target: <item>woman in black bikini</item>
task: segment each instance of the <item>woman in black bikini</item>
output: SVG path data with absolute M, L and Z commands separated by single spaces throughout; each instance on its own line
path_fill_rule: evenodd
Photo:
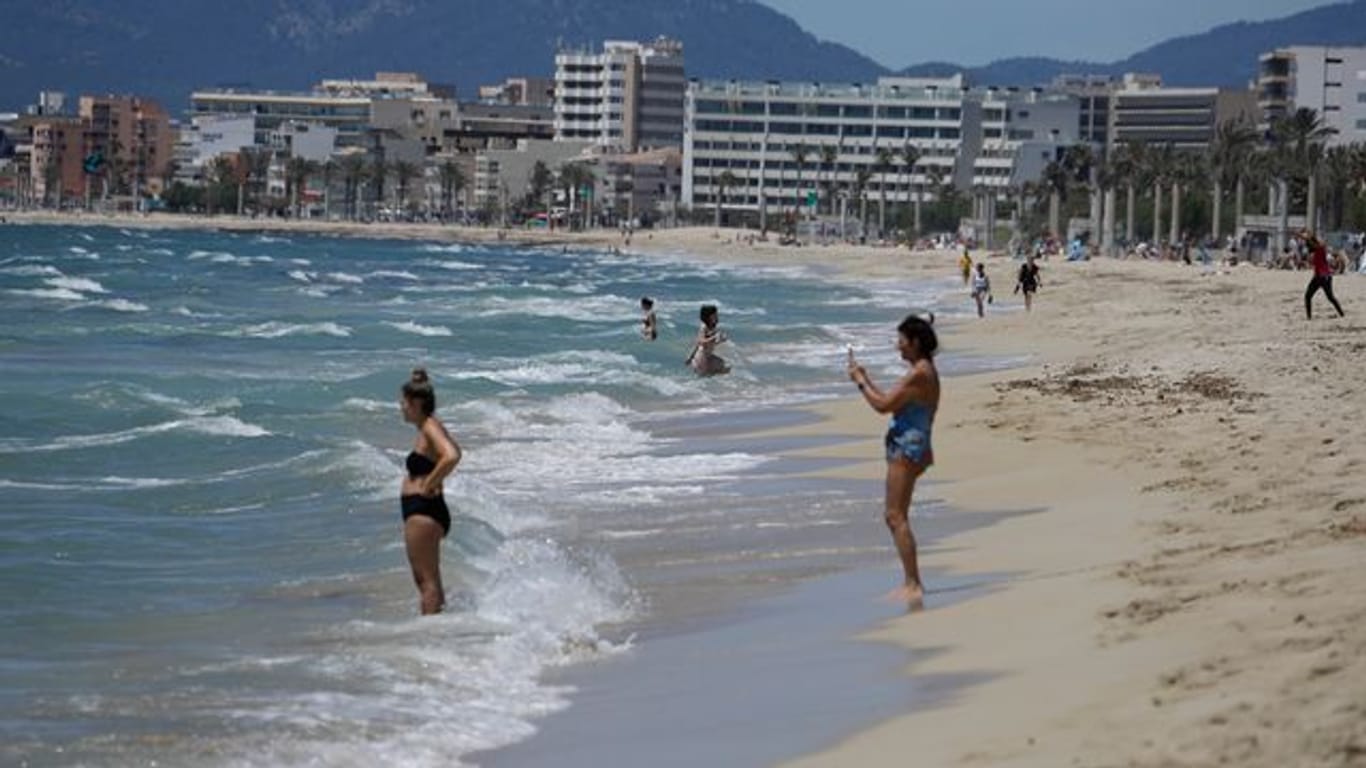
M 416 368 L 401 389 L 401 407 L 404 420 L 417 428 L 417 435 L 413 449 L 406 457 L 406 474 L 402 480 L 401 501 L 405 546 L 416 586 L 419 592 L 421 613 L 425 615 L 439 613 L 444 605 L 444 593 L 440 573 L 440 543 L 449 531 L 451 524 L 450 512 L 444 500 L 442 481 L 456 468 L 462 457 L 461 449 L 435 415 L 435 394 L 425 369 Z
M 1039 269 L 1032 254 L 1027 257 L 1025 264 L 1020 268 L 1015 289 L 1016 294 L 1023 291 L 1025 307 L 1027 312 L 1032 310 L 1032 298 L 1040 286 Z

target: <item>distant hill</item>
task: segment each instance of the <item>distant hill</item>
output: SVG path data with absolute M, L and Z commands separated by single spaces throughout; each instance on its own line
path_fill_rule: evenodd
M 550 75 L 553 71 L 553 55 L 559 43 L 599 47 L 603 39 L 650 40 L 662 34 L 682 40 L 690 76 L 793 79 L 868 80 L 886 72 L 880 64 L 846 47 L 818 40 L 787 17 L 753 0 L 317 0 L 19 0 L 0 0 L 0 111 L 31 103 L 41 88 L 65 90 L 70 93 L 111 91 L 152 95 L 176 109 L 185 106 L 191 89 L 223 84 L 289 89 L 306 87 L 324 77 L 369 76 L 380 70 L 418 71 L 433 82 L 456 84 L 462 95 L 472 97 L 478 85 L 517 75 Z
M 516 75 L 550 75 L 559 44 L 598 47 L 603 39 L 651 39 L 662 34 L 683 40 L 689 76 L 866 82 L 889 72 L 873 60 L 845 46 L 818 40 L 785 15 L 752 0 L 219 0 L 0 0 L 0 112 L 30 104 L 40 89 L 146 94 L 177 110 L 185 107 L 192 89 L 227 84 L 279 89 L 303 89 L 325 77 L 366 77 L 380 70 L 416 71 L 434 82 L 455 83 L 463 96 L 472 96 L 477 85 Z M 1127 71 L 1158 72 L 1170 85 L 1242 85 L 1255 76 L 1257 55 L 1276 46 L 1301 43 L 1366 44 L 1366 0 L 1354 0 L 1267 22 L 1229 24 L 1203 34 L 1174 39 L 1114 63 L 1066 62 L 1043 58 L 1014 58 L 971 69 L 940 61 L 906 69 L 912 75 L 946 75 L 965 70 L 974 83 L 1025 86 L 1045 83 L 1060 73 L 1120 74 Z
M 938 62 L 915 65 L 904 70 L 905 75 L 922 76 L 964 71 L 973 83 L 985 85 L 1010 85 L 1029 86 L 1046 84 L 1059 74 L 1096 74 L 1121 75 L 1127 72 L 1159 73 L 1166 84 L 1177 86 L 1209 85 L 1240 88 L 1255 79 L 1259 55 L 1274 48 L 1292 45 L 1366 45 L 1366 0 L 1354 0 L 1317 8 L 1280 19 L 1258 22 L 1241 22 L 1220 26 L 1202 34 L 1180 37 L 1158 44 L 1120 61 L 1108 63 L 1072 61 L 1068 62 L 1045 58 L 1015 58 L 996 61 L 982 67 L 961 67 L 948 63 Z

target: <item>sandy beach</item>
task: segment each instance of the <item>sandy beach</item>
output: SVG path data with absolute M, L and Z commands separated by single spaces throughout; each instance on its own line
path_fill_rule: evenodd
M 1011 575 L 986 596 L 937 604 L 933 582 L 927 611 L 890 620 L 870 637 L 916 652 L 904 675 L 966 675 L 978 681 L 930 709 L 910 712 L 794 762 L 794 766 L 966 765 L 1207 766 L 1366 766 L 1366 390 L 1366 277 L 1343 275 L 1334 286 L 1348 316 L 1338 320 L 1320 296 L 1313 322 L 1304 319 L 1302 297 L 1308 274 L 1247 267 L 1213 269 L 1127 261 L 1041 262 L 1043 287 L 1029 315 L 1010 294 L 1016 262 L 987 258 L 998 301 L 985 318 L 944 326 L 945 347 L 1029 358 L 1021 369 L 955 378 L 946 387 L 936 429 L 935 492 L 963 511 L 1038 510 L 957 535 L 928 555 L 927 568 L 950 573 L 991 571 Z M 749 245 L 739 233 L 695 228 L 636 234 L 630 249 L 747 264 L 823 266 L 852 279 L 953 274 L 956 255 L 869 247 Z M 193 227 L 475 241 L 498 240 L 496 231 L 405 225 L 358 225 L 141 217 L 9 216 L 11 222 Z M 868 438 L 807 453 L 862 461 L 826 471 L 827 476 L 868 481 L 871 504 L 880 500 L 882 420 L 857 399 L 851 385 L 849 399 L 818 407 L 822 422 L 792 431 Z M 510 241 L 621 246 L 617 234 L 518 233 Z M 887 542 L 888 588 L 896 561 Z
M 1024 370 L 954 380 L 938 419 L 935 478 L 950 482 L 938 490 L 961 509 L 1040 506 L 1042 512 L 962 535 L 927 563 L 952 571 L 989 568 L 1017 575 L 990 596 L 889 622 L 874 637 L 927 652 L 908 675 L 984 671 L 993 677 L 939 708 L 890 721 L 793 765 L 1014 765 L 1366 765 L 1366 479 L 1362 479 L 1366 394 L 1362 390 L 1366 281 L 1351 275 L 1338 279 L 1348 318 L 1337 320 L 1324 302 L 1311 323 L 1303 317 L 1304 274 L 1243 267 L 1206 274 L 1199 267 L 1111 261 L 1044 264 L 1044 287 L 1032 315 L 997 313 L 953 327 L 947 343 L 1035 357 Z M 882 423 L 854 399 L 827 410 L 837 429 L 877 435 Z M 997 286 L 1010 285 L 1011 262 L 994 260 Z M 860 470 L 871 480 L 882 470 L 872 461 Z M 878 455 L 872 439 L 861 451 Z

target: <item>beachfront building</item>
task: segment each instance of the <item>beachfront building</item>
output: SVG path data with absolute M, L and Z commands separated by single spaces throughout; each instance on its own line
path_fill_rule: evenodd
M 601 52 L 578 49 L 561 49 L 555 58 L 554 136 L 559 141 L 584 141 L 628 151 L 682 145 L 685 114 L 684 101 L 687 84 L 684 69 L 683 47 L 680 42 L 662 37 L 650 43 L 606 41 Z
M 988 88 L 970 91 L 964 101 L 964 138 L 959 150 L 958 172 L 955 176 L 955 185 L 964 189 L 973 189 L 1002 194 L 1024 182 L 1040 179 L 1047 165 L 1057 159 L 1067 147 L 1086 141 L 1079 135 L 1081 100 L 1070 94 L 1045 92 L 1040 89 Z
M 1257 121 L 1257 93 L 1249 89 L 1199 88 L 1179 88 L 1163 86 L 1157 76 L 1127 74 L 1116 86 L 1111 98 L 1109 113 L 1108 141 L 1111 148 L 1130 142 L 1142 142 L 1150 146 L 1170 146 L 1179 151 L 1207 151 L 1219 125 L 1230 120 L 1244 120 L 1254 125 Z
M 1059 75 L 1045 90 L 1050 93 L 1071 95 L 1077 99 L 1079 107 L 1077 133 L 1079 141 L 1094 145 L 1104 146 L 1108 145 L 1109 114 L 1112 95 L 1116 88 L 1116 79 L 1106 75 Z
M 254 145 L 256 134 L 256 121 L 253 115 L 199 115 L 191 118 L 189 124 L 181 127 L 173 153 L 176 180 L 190 185 L 202 181 L 206 165 L 221 155 L 235 155 L 241 151 Z
M 480 102 L 490 104 L 549 107 L 554 105 L 555 81 L 551 78 L 517 77 L 505 79 L 502 83 L 480 86 L 478 92 Z
M 254 90 L 215 89 L 197 91 L 191 94 L 191 117 L 215 116 L 230 117 L 252 117 L 255 121 L 254 146 L 269 146 L 271 133 L 279 129 L 284 123 L 297 122 L 313 123 L 336 129 L 340 146 L 359 146 L 363 141 L 363 134 L 370 119 L 371 97 L 359 95 L 332 95 L 316 91 L 299 93 Z
M 873 85 L 722 81 L 694 82 L 688 92 L 683 172 L 683 204 L 696 207 L 716 205 L 719 200 L 726 209 L 756 212 L 793 209 L 817 204 L 822 211 L 834 212 L 836 190 L 848 191 L 860 186 L 895 203 L 928 198 L 930 188 L 953 183 L 964 132 L 964 104 L 969 94 L 962 76 L 940 79 L 883 78 Z M 919 151 L 919 160 L 913 168 L 903 163 L 899 150 L 908 145 Z M 897 153 L 885 168 L 879 163 L 879 149 Z M 735 182 L 723 191 L 720 181 L 727 173 Z
M 142 192 L 159 194 L 172 160 L 175 139 L 167 112 L 156 102 L 134 96 L 82 96 L 79 102 L 79 116 L 84 132 L 82 151 L 87 155 L 98 154 L 104 159 L 103 181 L 108 182 L 115 192 L 126 192 L 136 197 Z
M 29 174 L 30 180 L 29 186 L 33 199 L 40 204 L 58 206 L 69 200 L 81 200 L 86 192 L 86 175 L 83 170 L 84 130 L 81 120 L 74 117 L 51 117 L 41 119 L 31 125 L 31 140 Z
M 1257 90 L 1260 126 L 1265 132 L 1275 120 L 1286 117 L 1301 108 L 1313 109 L 1335 133 L 1327 142 L 1331 145 L 1343 145 L 1366 141 L 1366 47 L 1291 46 L 1266 53 L 1260 57 Z
M 589 142 L 572 142 L 543 139 L 522 139 L 514 146 L 482 149 L 475 152 L 471 188 L 471 196 L 475 207 L 488 210 L 500 210 L 506 205 L 525 197 L 531 189 L 533 168 L 540 162 L 552 173 L 557 173 L 568 161 L 589 161 L 589 149 L 595 145 Z

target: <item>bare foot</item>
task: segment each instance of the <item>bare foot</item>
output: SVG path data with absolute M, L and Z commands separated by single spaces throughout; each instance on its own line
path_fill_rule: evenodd
M 924 609 L 924 592 L 922 587 L 918 585 L 905 585 L 895 589 L 886 596 L 889 601 L 905 604 L 912 613 Z

